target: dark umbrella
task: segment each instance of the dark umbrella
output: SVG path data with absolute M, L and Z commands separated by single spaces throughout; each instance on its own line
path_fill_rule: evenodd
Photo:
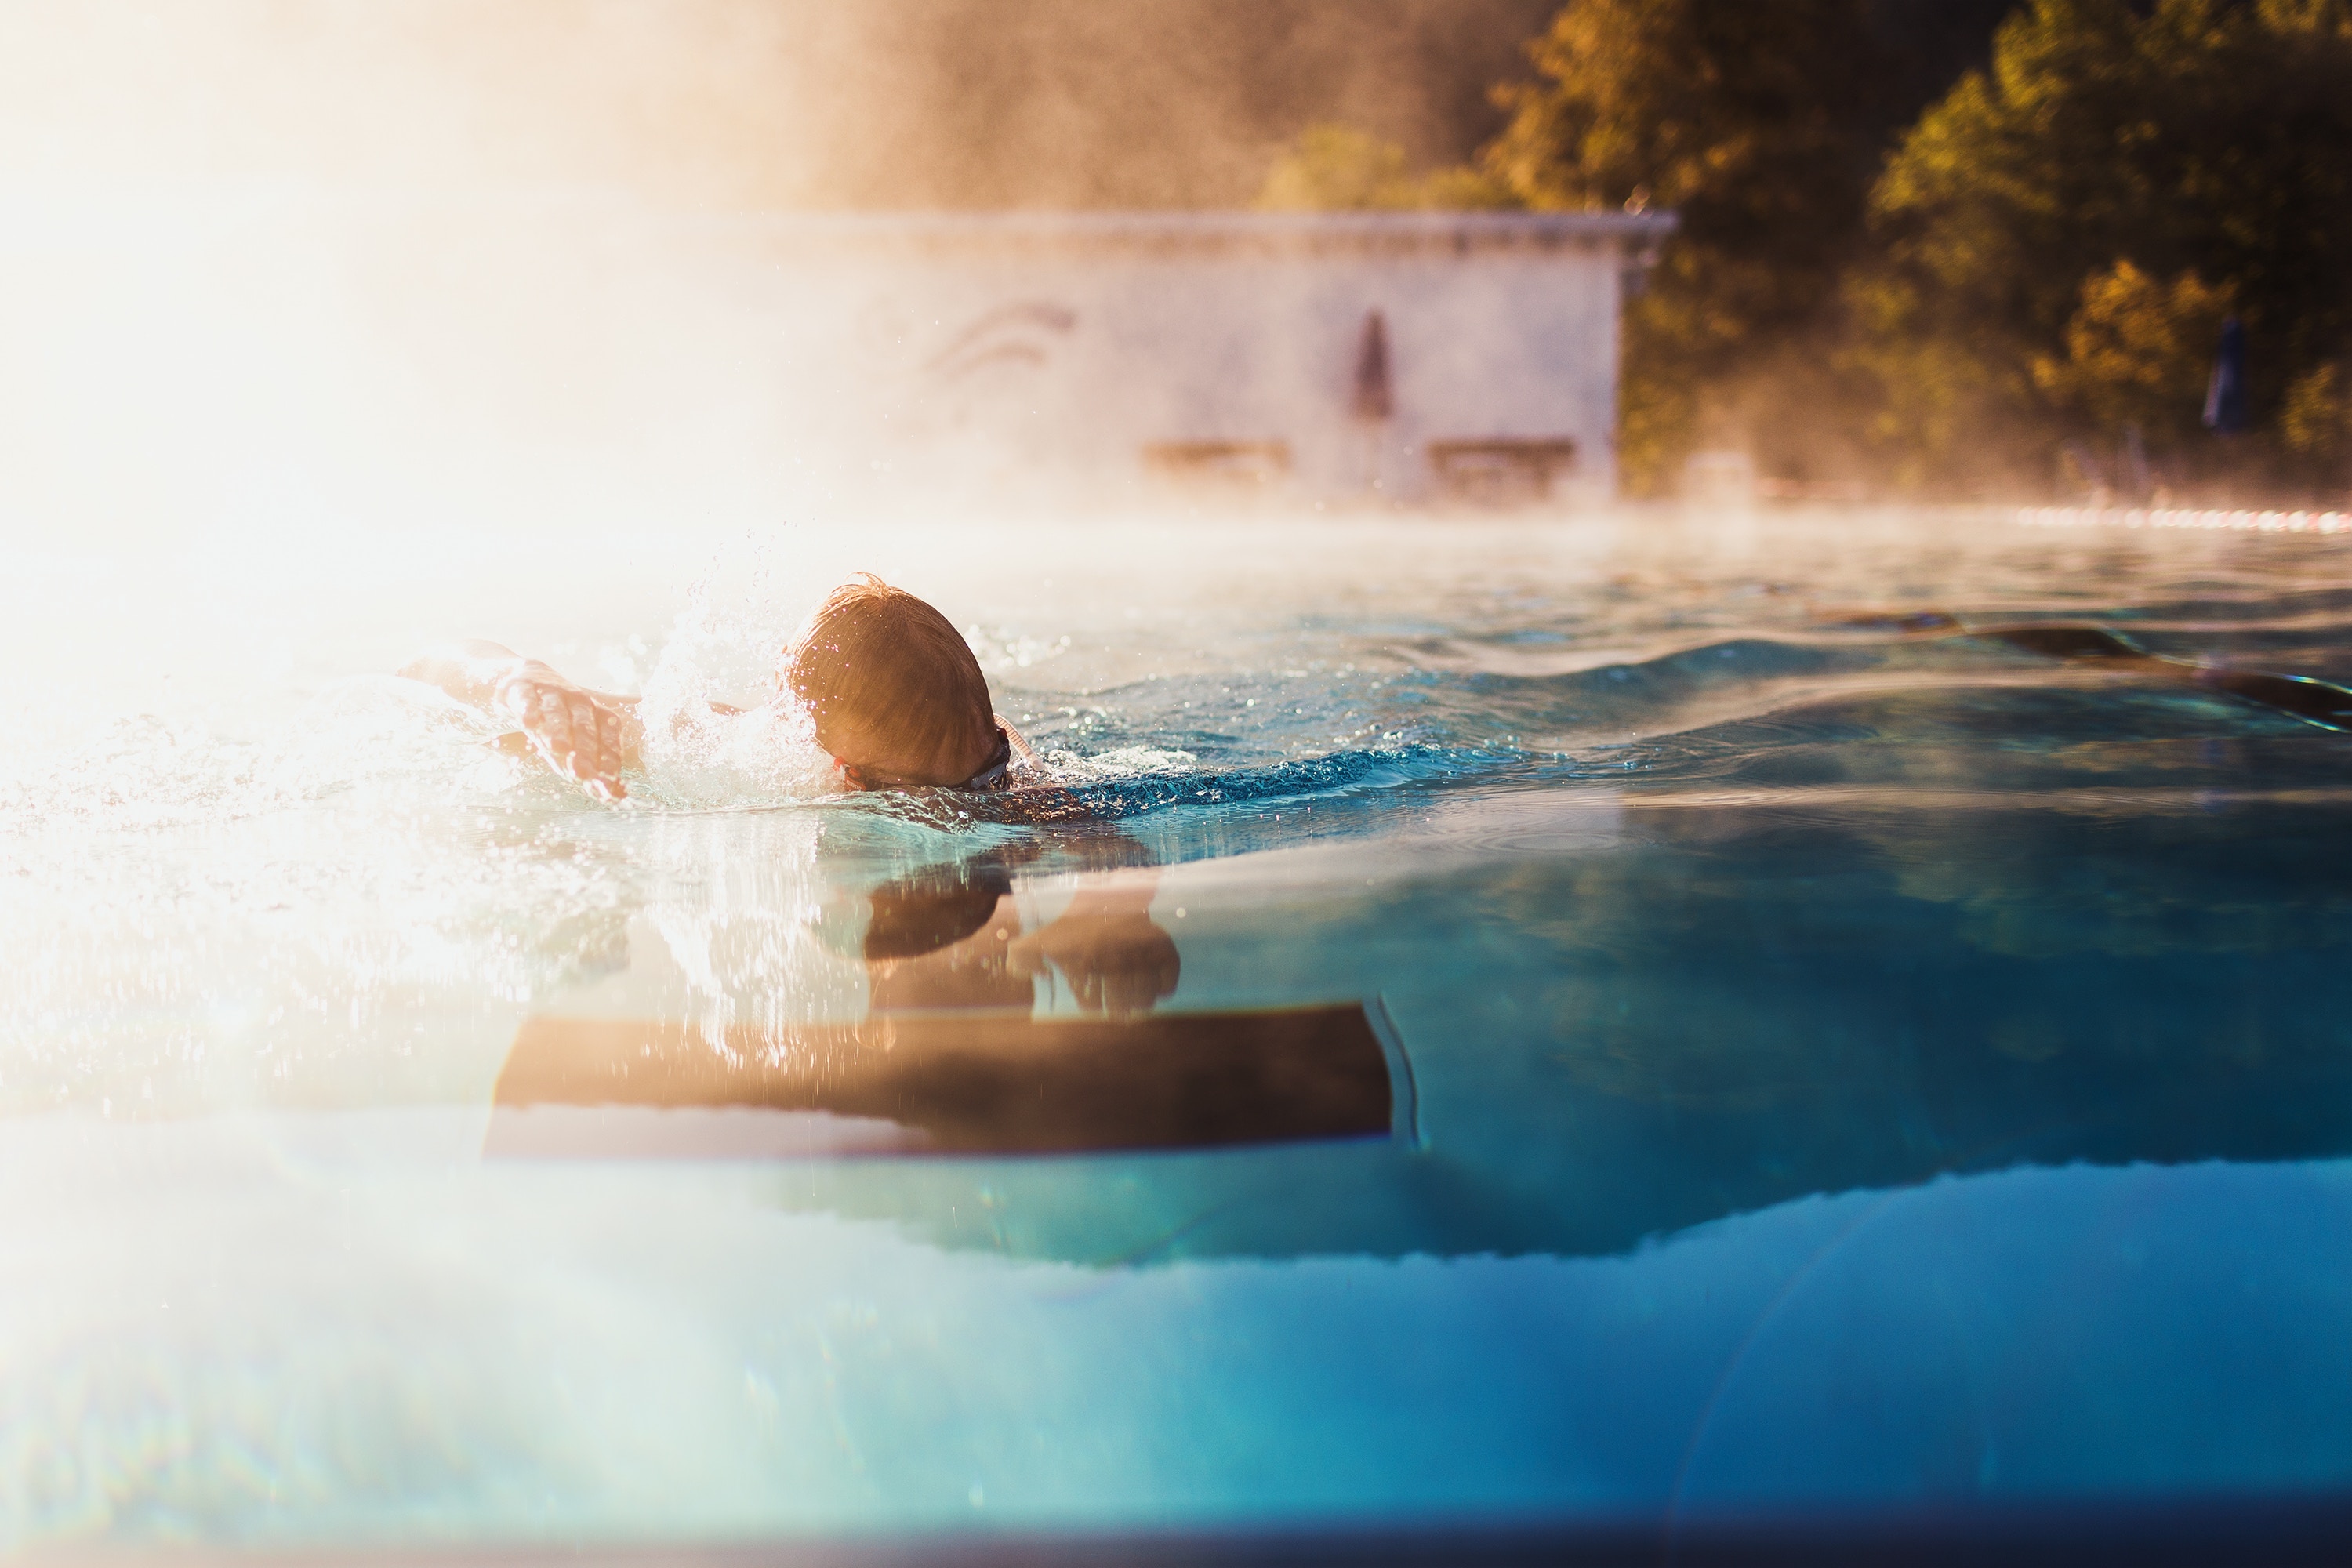
M 1384 319 L 1380 310 L 1369 310 L 1363 324 L 1354 377 L 1352 410 L 1356 417 L 1372 422 L 1388 419 L 1393 412 L 1390 359 Z
M 2217 434 L 2231 435 L 2244 432 L 2249 426 L 2245 391 L 2246 338 L 2240 318 L 2233 314 L 2224 320 L 2203 414 L 2203 424 Z

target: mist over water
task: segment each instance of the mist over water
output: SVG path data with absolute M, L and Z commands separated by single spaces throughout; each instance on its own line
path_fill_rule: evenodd
M 1257 194 L 1273 150 L 1315 120 L 1347 120 L 1398 140 L 1421 162 L 1458 161 L 1500 122 L 1487 89 L 1529 69 L 1518 47 L 1549 19 L 1549 0 L 1296 0 L 1274 7 L 1227 0 L 1170 0 L 1108 10 L 1076 0 L 520 0 L 490 9 L 447 0 L 356 8 L 321 0 L 96 0 L 69 7 L 19 5 L 0 15 L 7 115 L 23 132 L 0 148 L 0 173 L 32 178 L 325 182 L 363 189 L 625 190 L 668 208 L 1243 205 Z
M 895 470 L 891 450 L 841 450 L 824 418 L 843 389 L 807 385 L 759 214 L 863 207 L 1248 205 L 1278 146 L 1318 117 L 1368 123 L 1433 160 L 1459 158 L 1491 127 L 1485 86 L 1514 71 L 1541 8 L 1517 0 L 1253 8 L 1211 0 L 1102 12 L 1089 5 L 835 5 L 775 0 L 352 6 L 215 0 L 176 6 L 104 1 L 0 11 L 0 541 L 69 550 L 278 534 L 315 542 L 353 531 L 761 527 L 970 508 Z

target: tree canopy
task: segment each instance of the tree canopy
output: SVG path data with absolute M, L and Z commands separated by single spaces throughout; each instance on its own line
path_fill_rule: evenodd
M 2260 444 L 2282 466 L 2315 475 L 2339 455 L 2344 417 L 2334 405 L 2352 300 L 2352 14 L 2340 0 L 2037 0 L 2000 27 L 1990 71 L 1970 74 L 1920 119 L 1891 157 L 1872 201 L 1883 260 L 1854 285 L 1868 334 L 1858 355 L 1885 395 L 1873 434 L 1912 479 L 1959 482 L 1995 441 L 2044 447 L 2065 433 L 2114 435 L 2131 426 L 2186 460 L 2200 452 L 2195 421 L 2221 317 L 2234 309 L 2249 333 L 2249 391 Z
M 1543 80 L 1500 92 L 1513 118 L 1481 156 L 1481 171 L 1518 202 L 1533 207 L 1669 207 L 1681 220 L 1647 292 L 1627 310 L 1620 457 L 1629 482 L 1639 490 L 1669 484 L 1684 451 L 1737 422 L 1748 440 L 1773 446 L 1779 425 L 1741 396 L 1768 365 L 1791 374 L 1794 340 L 1817 325 L 1862 237 L 1867 195 L 1887 118 L 1891 55 L 1874 30 L 1869 0 L 1778 0 L 1771 5 L 1725 5 L 1706 0 L 1574 0 L 1529 48 Z

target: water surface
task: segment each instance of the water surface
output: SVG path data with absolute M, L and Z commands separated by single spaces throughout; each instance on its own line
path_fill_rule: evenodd
M 2160 655 L 2352 681 L 2352 585 L 2333 537 L 2026 530 L 2000 514 L 1625 516 L 1570 520 L 1181 518 L 597 539 L 385 537 L 223 544 L 134 559 L 28 550 L 6 587 L 16 745 L 1 764 L 0 1536 L 16 1545 L 717 1541 L 877 1532 L 1587 1520 L 1680 1526 L 1759 1512 L 2335 1497 L 2352 1481 L 2352 1079 L 2341 1021 L 2352 1009 L 2352 739 L 2269 706 L 2000 640 L 2005 625 L 2099 624 Z M 1163 1054 L 1226 1016 L 1307 1008 L 1361 1016 L 1390 1091 L 1388 1124 L 1050 1152 L 927 1143 L 910 1112 L 638 1108 L 518 1145 L 509 1058 L 525 1043 L 637 1028 L 699 1072 L 880 1070 L 892 1019 L 989 1016 L 1025 1050 L 1145 1016 Z M 1083 808 L 1042 824 L 982 801 L 823 795 L 823 764 L 789 724 L 734 731 L 694 721 L 699 700 L 757 699 L 774 645 L 824 587 L 857 566 L 888 574 L 966 625 L 999 696 Z M 496 752 L 469 719 L 380 673 L 436 636 L 494 635 L 685 718 L 616 810 Z M 1112 1086 L 1158 1093 L 1165 1059 L 1095 1055 Z

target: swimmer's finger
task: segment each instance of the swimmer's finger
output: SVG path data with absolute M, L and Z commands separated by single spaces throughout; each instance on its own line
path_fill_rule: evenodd
M 625 798 L 627 792 L 618 777 L 622 765 L 622 718 L 611 710 L 592 700 L 589 704 L 589 720 L 581 729 L 581 737 L 588 756 L 590 794 L 600 800 L 614 801 Z
M 541 700 L 542 731 L 554 768 L 562 774 L 576 781 L 584 781 L 592 772 L 585 753 L 593 735 L 593 721 L 589 718 L 583 705 L 551 689 Z
M 572 708 L 560 691 L 543 687 L 536 694 L 525 721 L 534 745 L 552 773 L 577 782 L 584 782 L 593 771 L 583 767 L 581 736 Z
M 494 694 L 494 706 L 519 719 L 527 721 L 535 715 L 537 689 L 532 683 L 521 679 L 509 679 L 499 683 Z
M 627 790 L 617 775 L 617 764 L 611 760 L 591 761 L 576 750 L 556 751 L 542 742 L 538 749 L 552 771 L 579 784 L 592 798 L 609 804 L 627 798 Z
M 623 762 L 623 721 L 621 716 L 600 705 L 596 710 L 597 732 L 600 749 L 601 772 L 610 775 L 616 775 Z
M 567 764 L 573 777 L 583 781 L 603 772 L 594 705 L 583 695 L 569 694 L 566 702 L 569 719 Z
M 542 763 L 561 777 L 567 773 L 564 763 L 565 751 L 563 740 L 558 735 L 551 733 L 549 726 L 541 722 L 535 722 L 534 727 L 526 733 L 533 750 Z
M 627 793 L 619 777 L 622 759 L 615 734 L 614 720 L 608 711 L 600 707 L 596 710 L 594 758 L 588 784 L 589 793 L 597 799 L 609 802 L 625 798 Z
M 617 776 L 617 761 L 606 755 L 590 755 L 575 749 L 562 753 L 547 752 L 548 760 L 556 772 L 579 783 L 591 798 L 609 804 L 626 798 L 627 791 Z
M 559 691 L 544 687 L 538 687 L 516 693 L 513 702 L 525 726 L 553 765 L 562 771 L 563 756 L 572 745 L 570 713 Z
M 507 703 L 533 745 L 552 762 L 564 742 L 568 720 L 560 706 L 551 708 L 544 699 L 546 694 L 534 689 L 510 693 Z

